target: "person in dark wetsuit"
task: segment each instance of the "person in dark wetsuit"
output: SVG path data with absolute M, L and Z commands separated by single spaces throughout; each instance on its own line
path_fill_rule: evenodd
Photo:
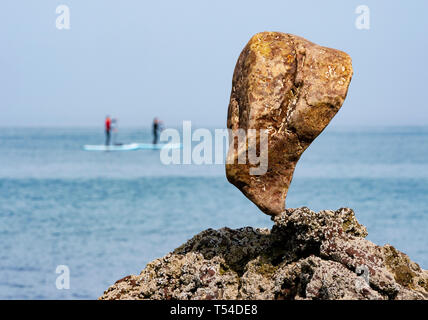
M 161 121 L 160 121 L 156 118 L 154 118 L 152 128 L 153 126 L 153 144 L 157 144 L 158 143 L 159 137 L 158 135 L 160 130 L 161 130 L 160 125 L 161 127 Z
M 106 116 L 105 123 L 105 130 L 106 138 L 105 145 L 110 145 L 110 141 L 111 127 L 111 120 L 109 116 Z

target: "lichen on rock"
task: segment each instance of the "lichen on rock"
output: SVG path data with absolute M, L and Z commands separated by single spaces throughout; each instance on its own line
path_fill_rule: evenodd
M 365 239 L 367 235 L 366 228 L 356 220 L 353 210 L 344 208 L 335 211 L 324 210 L 317 213 L 304 207 L 295 209 L 288 209 L 281 214 L 272 218 L 274 224 L 271 230 L 248 227 L 237 229 L 224 228 L 217 230 L 210 229 L 203 231 L 164 257 L 150 262 L 140 274 L 126 277 L 118 281 L 104 292 L 100 299 L 428 299 L 428 272 L 422 269 L 404 254 L 389 245 L 380 247 Z M 369 274 L 366 280 L 355 272 L 361 265 L 368 269 Z

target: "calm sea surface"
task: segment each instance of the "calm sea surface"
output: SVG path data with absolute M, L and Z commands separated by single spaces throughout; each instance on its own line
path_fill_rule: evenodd
M 81 145 L 104 143 L 103 131 L 96 128 L 39 129 L 35 128 L 0 128 L 0 299 L 96 299 L 115 281 L 129 274 L 138 274 L 149 261 L 164 255 L 197 233 L 207 228 L 255 226 L 270 227 L 273 223 L 235 188 L 226 181 L 223 165 L 163 165 L 159 159 L 159 151 L 143 150 L 124 152 L 87 152 L 82 150 Z M 428 270 L 428 127 L 390 127 L 386 128 L 328 128 L 303 155 L 298 165 L 287 198 L 287 207 L 306 206 L 314 210 L 350 207 L 354 209 L 360 222 L 367 226 L 370 240 L 381 245 L 388 243 L 406 253 L 424 268 Z M 121 129 L 115 141 L 128 142 L 151 142 L 149 129 Z M 70 272 L 70 290 L 58 290 L 55 285 L 57 276 L 55 270 L 58 265 L 68 265 Z

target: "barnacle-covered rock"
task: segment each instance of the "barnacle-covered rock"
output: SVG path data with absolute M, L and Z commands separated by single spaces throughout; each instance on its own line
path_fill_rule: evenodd
M 324 210 L 317 213 L 305 208 L 288 209 L 280 215 L 273 217 L 274 225 L 271 230 L 247 227 L 238 229 L 223 228 L 218 230 L 209 229 L 200 233 L 164 257 L 150 262 L 140 275 L 131 275 L 118 281 L 104 292 L 100 299 L 428 299 L 428 272 L 422 269 L 407 256 L 389 245 L 381 247 L 365 239 L 367 232 L 365 227 L 358 223 L 352 210 L 345 207 L 336 211 Z

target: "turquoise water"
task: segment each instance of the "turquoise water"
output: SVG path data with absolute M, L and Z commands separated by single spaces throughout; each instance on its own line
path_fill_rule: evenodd
M 271 221 L 226 180 L 223 165 L 163 165 L 159 159 L 159 151 L 147 150 L 112 153 L 84 152 L 81 145 L 103 143 L 102 130 L 95 128 L 41 129 L 0 128 L 0 299 L 95 299 L 110 285 L 126 275 L 139 273 L 146 263 L 169 252 L 195 234 L 207 228 L 254 226 L 271 227 Z M 389 243 L 406 253 L 424 268 L 428 269 L 428 195 L 428 127 L 392 127 L 386 128 L 328 128 L 304 154 L 297 167 L 287 199 L 287 207 L 307 206 L 314 210 L 335 209 L 346 206 L 354 209 L 360 222 L 367 226 L 370 240 L 381 245 Z M 117 142 L 149 142 L 151 138 L 149 129 L 121 129 Z M 67 265 L 70 270 L 70 290 L 57 290 L 55 283 L 58 274 L 54 272 L 58 265 Z

